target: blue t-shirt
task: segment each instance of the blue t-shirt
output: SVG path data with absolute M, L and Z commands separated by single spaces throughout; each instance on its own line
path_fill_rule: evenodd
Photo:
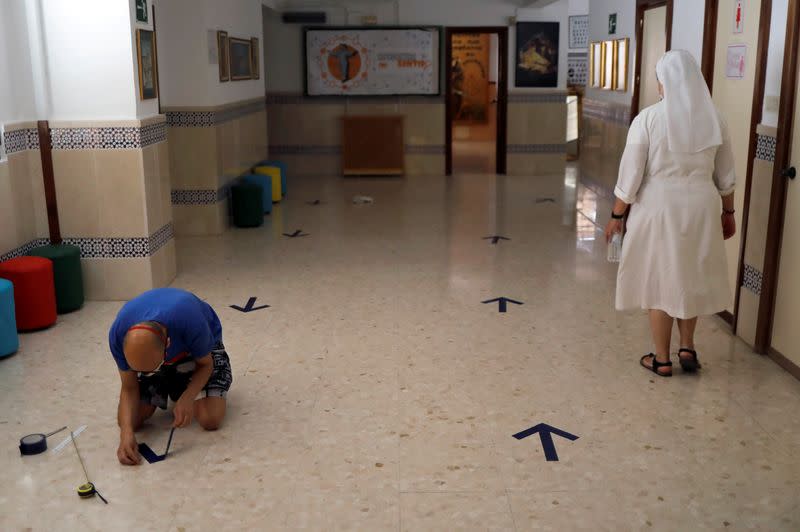
M 121 371 L 130 369 L 123 352 L 123 341 L 128 329 L 139 323 L 149 321 L 156 322 L 166 327 L 170 343 L 165 361 L 169 362 L 182 353 L 187 353 L 189 357 L 196 359 L 208 355 L 222 339 L 222 330 L 218 316 L 209 305 L 190 292 L 173 288 L 159 288 L 144 293 L 125 304 L 119 312 L 109 332 L 109 345 L 115 361 Z

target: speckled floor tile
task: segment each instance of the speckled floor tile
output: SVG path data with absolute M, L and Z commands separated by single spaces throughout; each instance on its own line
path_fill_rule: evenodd
M 168 460 L 131 469 L 116 462 L 119 378 L 107 348 L 107 330 L 121 302 L 90 302 L 46 331 L 22 335 L 20 353 L 0 361 L 0 465 L 6 489 L 0 491 L 0 530 L 149 530 L 174 532 L 236 530 L 752 530 L 800 530 L 800 384 L 777 366 L 732 337 L 718 318 L 701 319 L 697 345 L 705 369 L 698 375 L 659 379 L 637 366 L 639 357 L 652 349 L 645 314 L 613 312 L 615 265 L 607 263 L 599 229 L 609 200 L 576 183 L 572 167 L 565 176 L 374 179 L 305 178 L 292 183 L 291 193 L 260 228 L 177 240 L 179 273 L 173 285 L 196 292 L 219 312 L 234 374 L 226 421 L 218 432 L 206 433 L 196 425 L 176 432 Z M 63 425 L 89 427 L 77 440 L 92 479 L 111 503 L 78 499 L 75 489 L 84 479 L 73 449 L 21 459 L 16 443 L 23 434 L 50 431 Z M 547 462 L 537 434 L 519 442 L 512 434 L 544 422 L 579 436 L 575 442 L 553 436 L 559 462 Z M 159 411 L 137 437 L 160 452 L 166 441 L 172 414 Z M 501 295 L 523 302 L 503 313 L 481 302 Z M 270 307 L 247 315 L 230 308 L 251 297 Z M 375 197 L 373 205 L 352 205 L 356 193 Z M 299 229 L 310 236 L 291 240 L 280 233 Z M 483 237 L 496 234 L 511 238 L 493 245 Z

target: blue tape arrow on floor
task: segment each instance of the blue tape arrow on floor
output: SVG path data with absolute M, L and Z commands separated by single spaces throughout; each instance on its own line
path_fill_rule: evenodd
M 559 461 L 558 455 L 553 440 L 552 433 L 572 441 L 578 440 L 578 436 L 569 433 L 546 424 L 540 422 L 540 424 L 513 435 L 514 438 L 521 440 L 537 433 L 539 434 L 542 445 L 545 455 L 547 461 Z

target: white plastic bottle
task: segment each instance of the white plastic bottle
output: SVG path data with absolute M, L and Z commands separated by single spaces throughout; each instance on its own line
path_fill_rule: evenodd
M 615 233 L 612 237 L 612 241 L 608 244 L 607 255 L 607 261 L 614 263 L 618 263 L 620 259 L 622 247 L 622 237 L 620 233 Z

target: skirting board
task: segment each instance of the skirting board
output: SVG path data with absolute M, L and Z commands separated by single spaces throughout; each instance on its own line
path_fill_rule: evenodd
M 767 356 L 782 368 L 798 380 L 800 380 L 800 366 L 797 365 L 782 354 L 773 348 L 770 348 Z

